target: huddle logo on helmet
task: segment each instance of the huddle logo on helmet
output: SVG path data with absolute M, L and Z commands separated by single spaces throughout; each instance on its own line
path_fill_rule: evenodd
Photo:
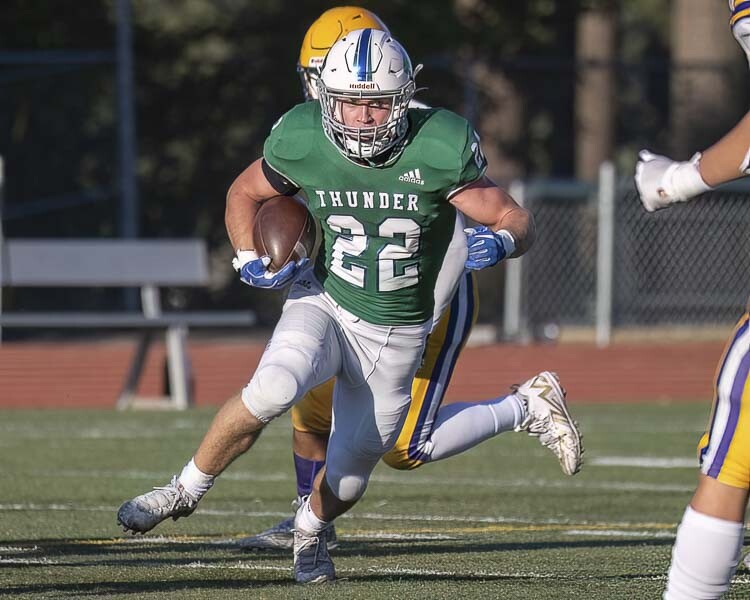
M 414 169 L 416 170 L 411 170 L 405 173 L 397 178 L 401 181 L 409 183 L 413 183 L 419 185 L 424 185 L 424 181 L 421 177 L 420 169 Z
M 376 90 L 378 89 L 377 85 L 373 82 L 361 82 L 357 83 L 349 83 L 349 89 L 360 90 Z

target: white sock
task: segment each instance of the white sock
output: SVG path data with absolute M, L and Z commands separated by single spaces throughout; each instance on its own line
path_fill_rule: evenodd
M 744 524 L 720 519 L 699 513 L 688 506 L 678 529 L 672 553 L 672 561 L 669 572 L 666 591 L 663 596 L 663 600 L 717 599 L 728 590 L 739 559 L 744 537 Z
M 201 471 L 195 464 L 194 459 L 191 459 L 184 467 L 178 479 L 181 484 L 186 491 L 197 500 L 200 500 L 205 493 L 213 486 L 215 477 Z
M 420 458 L 424 462 L 432 462 L 456 455 L 502 432 L 513 430 L 524 418 L 526 414 L 525 403 L 518 398 L 516 394 L 510 395 L 483 402 L 465 403 L 451 403 L 440 408 L 430 437 L 424 444 Z
M 329 523 L 318 518 L 312 510 L 309 496 L 307 496 L 295 515 L 294 528 L 309 534 L 317 534 L 327 527 Z

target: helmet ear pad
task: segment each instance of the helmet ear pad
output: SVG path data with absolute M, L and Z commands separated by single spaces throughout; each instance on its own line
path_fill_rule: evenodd
M 401 142 L 408 130 L 408 106 L 416 90 L 412 65 L 407 53 L 401 45 L 387 33 L 379 30 L 364 29 L 351 32 L 335 43 L 326 57 L 318 84 L 318 96 L 321 106 L 324 131 L 329 139 L 345 157 L 357 159 L 371 159 L 385 153 Z M 391 112 L 383 123 L 374 126 L 352 127 L 344 124 L 340 114 L 340 103 L 352 99 L 380 101 L 391 105 Z

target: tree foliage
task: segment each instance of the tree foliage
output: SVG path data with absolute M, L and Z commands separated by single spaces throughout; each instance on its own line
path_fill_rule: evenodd
M 233 177 L 259 155 L 270 125 L 302 97 L 295 69 L 300 43 L 307 27 L 331 3 L 318 0 L 132 0 L 138 148 L 138 177 L 141 202 L 141 236 L 200 236 L 209 240 L 219 267 L 213 302 L 232 303 L 228 253 L 223 224 L 224 195 Z M 394 0 L 361 3 L 379 14 L 417 62 L 426 64 L 418 83 L 429 88 L 419 96 L 431 104 L 449 107 L 474 121 L 499 162 L 513 166 L 500 174 L 571 176 L 575 125 L 573 118 L 576 20 L 582 10 L 605 7 L 619 10 L 621 75 L 619 147 L 631 150 L 635 143 L 657 132 L 668 106 L 663 74 L 666 70 L 668 8 L 646 0 L 618 4 L 604 0 L 532 0 L 500 3 L 488 0 L 434 0 L 428 3 Z M 0 23 L 0 51 L 51 52 L 58 62 L 0 64 L 0 151 L 7 159 L 6 230 L 10 235 L 115 235 L 117 230 L 117 125 L 115 73 L 115 0 L 52 2 L 45 0 L 5 0 Z M 87 203 L 65 208 L 34 211 L 40 198 L 87 194 Z

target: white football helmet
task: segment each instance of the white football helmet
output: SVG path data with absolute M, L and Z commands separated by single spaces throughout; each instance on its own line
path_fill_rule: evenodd
M 368 160 L 378 156 L 393 148 L 403 140 L 408 128 L 407 109 L 416 89 L 411 61 L 403 47 L 385 31 L 370 29 L 353 30 L 333 45 L 326 57 L 318 83 L 319 100 L 322 108 L 322 118 L 325 134 L 344 156 L 350 159 Z M 381 125 L 358 128 L 344 125 L 341 111 L 341 102 L 353 99 L 380 100 L 391 106 L 390 115 Z

